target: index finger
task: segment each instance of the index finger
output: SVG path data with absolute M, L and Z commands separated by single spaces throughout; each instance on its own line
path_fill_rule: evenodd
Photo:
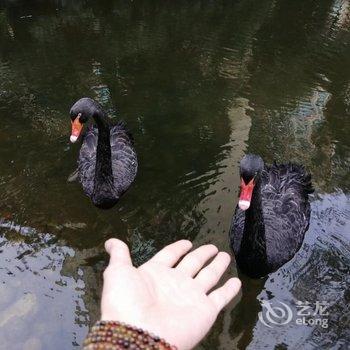
M 105 243 L 105 248 L 108 253 L 110 256 L 109 266 L 116 265 L 128 265 L 132 266 L 132 262 L 129 249 L 127 245 L 122 241 L 121 240 L 112 238 L 112 239 L 107 240 Z
M 174 266 L 182 256 L 186 254 L 192 247 L 192 243 L 190 241 L 186 240 L 180 240 L 165 247 L 152 257 L 149 261 L 150 262 L 155 263 L 159 263 L 167 266 L 170 267 Z

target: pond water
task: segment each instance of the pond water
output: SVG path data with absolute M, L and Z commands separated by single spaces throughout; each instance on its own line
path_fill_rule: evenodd
M 350 5 L 349 0 L 314 0 L 166 1 L 64 1 L 0 1 L 0 349 L 78 349 L 90 326 L 99 316 L 99 300 L 102 272 L 108 261 L 102 245 L 107 238 L 118 237 L 130 245 L 135 263 L 141 263 L 164 245 L 180 238 L 192 239 L 196 245 L 211 242 L 228 251 L 228 231 L 238 192 L 238 162 L 245 152 L 259 153 L 267 162 L 292 160 L 303 163 L 312 174 L 315 193 L 312 197 L 312 219 L 303 246 L 293 260 L 265 279 L 252 280 L 244 276 L 242 293 L 220 316 L 214 328 L 198 349 L 347 349 L 350 342 L 350 273 L 349 119 L 350 111 Z M 125 119 L 134 136 L 139 160 L 139 173 L 133 187 L 112 210 L 104 211 L 94 208 L 78 184 L 66 182 L 75 167 L 79 146 L 69 144 L 70 126 L 68 111 L 73 102 L 83 96 L 93 97 L 103 104 L 111 117 Z M 327 302 L 328 327 L 310 323 L 268 327 L 257 318 L 265 300 L 278 304 L 283 301 L 295 312 L 297 300 L 310 303 Z M 237 273 L 233 262 L 230 273 Z

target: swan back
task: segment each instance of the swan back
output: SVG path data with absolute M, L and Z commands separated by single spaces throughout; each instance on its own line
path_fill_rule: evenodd
M 111 146 L 112 168 L 114 183 L 114 185 L 119 196 L 123 194 L 130 186 L 136 176 L 138 165 L 136 153 L 133 144 L 133 140 L 132 136 L 126 128 L 124 122 L 120 122 L 110 129 L 110 142 Z
M 275 164 L 270 167 L 266 167 L 262 173 L 262 182 L 261 193 L 263 217 L 265 230 L 266 248 L 267 263 L 273 271 L 291 259 L 299 249 L 303 241 L 305 233 L 308 229 L 310 216 L 310 205 L 308 195 L 312 192 L 311 177 L 302 166 L 290 163 L 288 164 Z

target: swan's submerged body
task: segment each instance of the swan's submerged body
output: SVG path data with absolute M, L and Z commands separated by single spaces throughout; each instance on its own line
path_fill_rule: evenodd
M 307 196 L 312 192 L 311 177 L 302 166 L 290 163 L 279 165 L 275 164 L 269 167 L 263 165 L 255 177 L 255 183 L 250 205 L 246 211 L 237 206 L 230 230 L 230 242 L 238 265 L 243 272 L 252 277 L 261 277 L 277 269 L 291 259 L 300 248 L 309 225 L 310 213 L 310 204 Z
M 86 118 L 85 122 L 90 116 L 95 119 L 97 126 L 93 126 L 88 129 L 84 138 L 80 151 L 78 161 L 78 177 L 79 181 L 82 185 L 84 191 L 91 199 L 94 205 L 101 208 L 109 208 L 116 204 L 124 192 L 126 192 L 136 177 L 138 164 L 135 150 L 133 146 L 133 140 L 131 135 L 127 130 L 123 121 L 113 125 L 105 115 L 100 106 L 94 101 L 84 97 L 73 106 L 71 111 L 72 119 L 77 115 L 85 113 Z

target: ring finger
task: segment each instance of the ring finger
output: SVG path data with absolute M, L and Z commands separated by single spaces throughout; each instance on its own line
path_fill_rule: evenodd
M 196 275 L 209 259 L 216 255 L 218 251 L 217 247 L 211 244 L 201 246 L 190 253 L 186 255 L 176 268 L 186 274 L 192 277 Z
M 224 252 L 219 252 L 212 262 L 207 266 L 201 270 L 195 278 L 195 279 L 201 286 L 204 292 L 208 292 L 211 289 L 217 284 L 222 276 L 229 265 L 231 260 L 230 255 Z

